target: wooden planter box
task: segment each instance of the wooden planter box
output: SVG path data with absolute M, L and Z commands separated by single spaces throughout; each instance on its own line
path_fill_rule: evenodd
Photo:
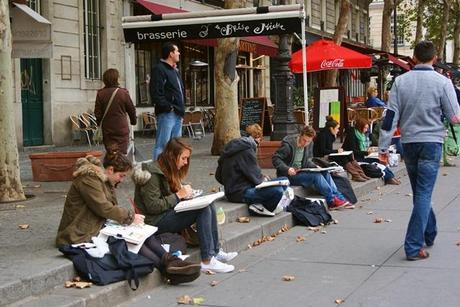
M 258 163 L 261 168 L 273 168 L 272 161 L 272 157 L 273 155 L 278 149 L 281 145 L 281 141 L 261 141 L 261 142 L 258 147 L 257 156 Z
M 38 153 L 30 154 L 29 157 L 31 159 L 33 178 L 34 181 L 68 181 L 72 180 L 72 175 L 74 171 L 74 166 L 77 159 L 85 156 L 90 155 L 100 158 L 102 157 L 102 151 L 80 151 L 78 152 L 58 152 Z

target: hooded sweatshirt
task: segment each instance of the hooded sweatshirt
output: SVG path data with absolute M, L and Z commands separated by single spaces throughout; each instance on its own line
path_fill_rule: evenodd
M 241 138 L 232 140 L 226 144 L 222 153 L 218 161 L 218 165 L 215 176 L 216 180 L 220 183 L 224 185 L 225 193 L 228 200 L 232 202 L 243 202 L 243 196 L 245 189 L 252 188 L 261 183 L 264 179 L 260 168 L 257 163 L 256 152 L 257 145 L 255 141 L 252 137 L 243 137 Z

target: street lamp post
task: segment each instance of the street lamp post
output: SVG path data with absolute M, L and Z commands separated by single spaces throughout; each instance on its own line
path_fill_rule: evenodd
M 292 91 L 294 83 L 294 78 L 288 66 L 288 63 L 291 58 L 291 49 L 289 43 L 289 37 L 286 33 L 282 35 L 280 35 L 279 54 L 276 59 L 279 63 L 274 72 L 272 78 L 271 86 L 274 88 L 274 97 L 273 101 L 275 105 L 275 109 L 273 117 L 273 131 L 271 135 L 271 140 L 282 140 L 285 136 L 297 133 L 296 123 L 293 116 L 293 108 Z

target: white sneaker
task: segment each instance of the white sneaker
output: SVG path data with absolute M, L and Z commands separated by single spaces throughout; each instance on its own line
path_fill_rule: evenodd
M 266 209 L 262 204 L 253 204 L 249 206 L 249 210 L 254 213 L 258 215 L 268 216 L 273 217 L 275 214 Z
M 230 261 L 235 258 L 238 254 L 237 252 L 229 252 L 227 253 L 220 249 L 218 254 L 215 257 L 218 261 L 223 262 L 225 263 Z
M 214 257 L 212 257 L 209 264 L 205 264 L 201 261 L 201 269 L 203 272 L 210 271 L 217 273 L 226 273 L 231 272 L 235 269 L 233 265 L 226 264 L 219 261 Z

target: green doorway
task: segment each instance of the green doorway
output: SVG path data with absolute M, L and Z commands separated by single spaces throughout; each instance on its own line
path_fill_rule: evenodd
M 42 76 L 42 59 L 21 59 L 21 93 L 22 109 L 23 143 L 24 146 L 30 146 L 43 145 L 44 141 L 43 132 L 43 99 Z

